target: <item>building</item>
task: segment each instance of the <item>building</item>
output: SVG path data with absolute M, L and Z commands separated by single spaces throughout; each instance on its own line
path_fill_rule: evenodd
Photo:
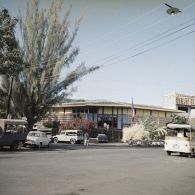
M 105 123 L 109 127 L 107 131 L 112 133 L 112 137 L 117 137 L 117 140 L 121 139 L 123 127 L 129 126 L 133 123 L 135 123 L 141 120 L 143 121 L 147 119 L 154 121 L 158 121 L 160 125 L 164 125 L 171 120 L 170 119 L 171 114 L 175 113 L 179 113 L 183 112 L 178 110 L 159 107 L 142 105 L 135 104 L 134 106 L 135 112 L 135 116 L 133 121 L 132 118 L 132 111 L 131 109 L 132 105 L 127 103 L 107 101 L 85 101 L 69 103 L 64 103 L 56 105 L 51 107 L 50 111 L 47 116 L 42 122 L 52 121 L 56 120 L 62 122 L 69 121 L 78 118 L 86 119 L 94 122 L 97 131 L 101 132 L 105 132 Z M 116 132 L 118 132 L 117 136 L 113 135 Z
M 162 97 L 162 107 L 172 109 L 180 110 L 185 112 L 185 116 L 190 118 L 191 119 L 191 123 L 195 124 L 195 96 L 186 95 L 182 94 L 175 93 L 171 93 L 171 94 L 166 95 Z

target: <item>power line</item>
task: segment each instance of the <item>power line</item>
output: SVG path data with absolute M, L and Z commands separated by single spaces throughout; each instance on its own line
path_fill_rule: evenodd
M 148 15 L 149 15 L 160 9 L 160 8 L 164 6 L 165 5 L 161 5 L 161 6 L 156 7 L 148 12 L 147 12 L 144 14 L 136 18 L 135 18 L 127 23 L 124 24 L 120 26 L 115 30 L 108 32 L 102 35 L 98 38 L 85 44 L 84 43 L 84 47 L 86 45 L 90 45 L 97 41 L 98 41 L 105 37 L 114 33 L 115 32 L 116 32 L 121 29 L 125 27 L 130 25 L 131 24 L 132 24 L 145 17 Z
M 100 40 L 105 37 L 112 34 L 125 27 L 130 25 L 131 24 L 132 24 L 145 17 L 153 13 L 158 10 L 162 7 L 164 7 L 164 3 L 163 5 L 156 7 L 153 9 L 138 17 L 133 19 L 134 20 L 131 20 L 128 22 L 120 26 L 115 30 L 108 32 L 106 32 L 106 33 L 102 35 L 98 38 L 83 45 L 86 46 L 84 45 L 89 45 L 95 42 Z M 195 4 L 195 2 L 192 3 L 188 6 L 183 9 L 184 10 L 188 9 Z M 173 2 L 170 2 L 171 4 L 175 2 L 175 0 L 171 1 Z
M 131 32 L 131 33 L 124 36 L 122 36 L 119 38 L 113 41 L 103 45 L 103 48 L 101 45 L 100 50 L 101 50 L 109 46 L 114 44 L 115 43 L 116 43 L 121 40 L 131 36 L 134 34 L 135 34 L 145 31 L 147 29 L 151 28 L 151 27 L 156 25 L 160 23 L 169 19 L 169 16 L 168 18 L 164 18 L 147 26 L 146 26 L 139 30 Z M 192 3 L 186 7 L 182 9 L 185 10 L 186 10 L 193 6 L 195 3 L 194 1 L 193 3 Z M 88 54 L 92 52 L 92 50 L 88 50 L 82 53 L 83 54 Z M 164 4 L 161 6 L 160 7 L 164 6 Z
M 59 63 L 59 61 L 57 62 L 58 59 L 62 58 L 65 54 L 61 55 L 59 55 L 59 56 L 51 60 L 46 60 L 40 63 L 39 65 L 49 62 L 56 61 L 53 63 L 48 64 L 50 65 L 54 64 Z M 145 27 L 143 28 L 145 29 L 150 28 L 148 27 L 154 26 L 154 25 L 159 23 L 163 21 L 164 20 L 166 19 L 163 19 L 159 21 Z M 153 12 L 163 6 L 164 5 L 157 7 L 152 10 L 151 11 L 146 13 L 146 15 L 147 15 L 151 14 Z M 190 9 L 188 8 L 192 7 L 193 4 L 195 4 L 195 2 L 191 4 L 183 9 L 183 10 Z M 139 17 L 134 20 L 137 20 L 143 17 L 144 16 L 146 16 L 144 15 L 143 15 Z M 128 25 L 132 22 L 133 24 L 133 21 L 132 21 L 124 25 L 123 26 Z M 113 33 L 113 31 L 112 31 L 108 33 Z M 119 29 L 123 27 L 121 26 L 120 28 L 119 26 Z M 66 59 L 65 57 L 64 61 Z M 139 43 L 142 44 L 144 43 Z M 134 31 L 133 33 L 135 33 Z M 136 32 L 137 34 L 137 31 Z
M 184 30 L 194 25 L 195 25 L 195 22 L 186 26 L 183 27 L 179 29 L 174 31 L 167 34 L 166 33 L 173 30 L 173 29 L 178 28 L 178 26 L 180 26 L 182 26 L 190 21 L 191 21 L 195 20 L 195 18 L 193 18 L 189 20 L 188 21 L 181 24 L 171 29 L 169 29 L 166 31 L 160 34 L 163 35 L 164 35 L 157 39 L 155 39 L 146 44 L 145 44 L 140 47 L 134 49 L 135 52 L 138 48 L 146 47 L 144 46 L 151 45 L 153 43 L 161 40 L 172 35 Z M 161 46 L 156 46 L 158 47 L 154 47 L 147 49 L 146 49 L 142 51 L 128 57 L 124 58 L 120 60 L 120 59 L 116 61 L 115 59 L 120 57 L 124 55 L 121 55 L 117 57 L 113 60 L 114 59 L 108 60 L 107 61 L 107 62 L 111 61 L 110 63 L 114 64 L 125 61 L 131 58 L 133 58 L 140 55 L 150 51 L 156 48 L 158 48 Z M 51 79 L 56 77 L 60 75 L 59 74 L 55 74 L 57 75 L 45 76 L 45 79 Z M 156 37 L 156 36 L 158 37 L 159 35 L 154 36 Z M 188 34 L 189 33 L 185 34 L 188 35 Z M 184 35 L 180 36 L 183 37 L 183 36 Z M 115 61 L 115 62 L 111 62 L 113 61 Z M 51 65 L 52 65 L 52 64 L 48 64 Z M 178 39 L 177 37 L 176 39 Z M 175 40 L 174 38 L 173 40 Z M 54 64 L 56 63 L 52 63 Z M 105 66 L 107 66 L 106 64 Z
M 180 28 L 180 29 L 170 33 L 166 34 L 163 36 L 159 38 L 153 40 L 149 42 L 142 45 L 143 46 L 133 48 L 131 49 L 132 51 L 133 52 L 137 50 L 145 47 L 146 46 L 151 45 L 151 44 L 161 40 L 172 35 L 177 33 L 183 30 L 185 30 L 185 29 L 190 27 L 194 25 L 195 23 L 193 23 L 191 24 L 186 26 L 182 28 Z M 120 55 L 116 57 L 109 60 L 106 60 L 106 62 L 112 61 L 121 57 L 122 56 L 124 55 Z
M 119 53 L 123 54 L 133 50 L 136 50 L 143 47 L 148 45 L 161 39 L 163 35 L 164 35 L 164 39 L 167 35 L 166 34 L 171 31 L 178 28 L 178 27 L 183 26 L 188 23 L 195 20 L 195 18 L 193 18 L 183 23 L 178 25 L 173 28 L 171 28 L 159 34 L 158 34 L 151 38 L 139 43 L 132 47 L 124 50 L 121 50 Z M 101 61 L 106 61 L 104 62 L 116 59 L 121 57 L 121 55 L 114 55 L 114 54 L 110 56 L 102 59 L 103 60 L 98 60 Z M 160 36 L 161 38 L 159 38 Z
M 138 17 L 123 25 L 117 28 L 117 30 L 124 28 L 124 27 L 134 23 L 144 17 L 154 12 L 160 8 L 164 6 L 165 5 L 161 5 L 161 6 L 156 7 L 148 12 Z M 90 45 L 90 44 L 95 42 L 100 39 L 101 39 L 101 37 L 104 37 L 111 34 L 115 32 L 116 30 L 112 31 L 111 31 L 107 33 L 106 33 L 103 35 L 99 38 L 93 41 L 87 43 L 86 45 Z M 64 53 L 63 55 L 61 55 L 51 60 L 47 60 L 42 62 L 41 63 L 40 65 L 48 62 L 49 61 L 55 61 L 63 57 Z
M 127 61 L 129 59 L 134 58 L 138 56 L 148 52 L 155 49 L 170 43 L 176 41 L 178 39 L 182 38 L 191 34 L 195 32 L 195 30 L 191 30 L 193 31 L 190 31 L 184 34 L 177 37 L 166 42 L 157 46 L 147 49 L 135 54 L 128 57 L 120 60 L 121 61 L 114 62 L 110 64 L 104 65 L 104 67 L 108 66 L 121 62 Z

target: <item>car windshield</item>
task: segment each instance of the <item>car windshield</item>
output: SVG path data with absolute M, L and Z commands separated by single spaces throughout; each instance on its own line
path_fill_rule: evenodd
M 99 134 L 98 137 L 108 137 L 104 134 Z
M 29 136 L 36 137 L 40 137 L 40 134 L 35 132 L 31 132 L 30 134 L 29 132 Z

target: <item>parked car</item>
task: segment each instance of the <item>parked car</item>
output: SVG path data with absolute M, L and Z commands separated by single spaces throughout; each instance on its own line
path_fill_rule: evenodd
M 130 139 L 128 142 L 128 145 L 131 147 L 135 146 L 139 146 L 148 147 L 149 143 L 149 141 L 147 140 L 134 140 Z
M 164 147 L 164 141 L 162 140 L 153 140 L 151 141 L 150 142 L 150 146 L 163 147 Z
M 30 146 L 42 148 L 40 147 L 47 147 L 49 148 L 51 140 L 48 138 L 45 132 L 37 131 L 30 131 L 27 136 L 27 138 L 25 142 L 25 146 Z
M 39 128 L 38 131 L 46 133 L 46 135 L 50 140 L 51 142 L 52 140 L 52 128 Z
M 21 145 L 25 142 L 27 134 L 26 127 L 27 123 L 28 124 L 26 120 L 16 119 L 0 119 L 0 147 L 9 146 L 11 150 L 15 150 Z
M 68 142 L 72 144 L 79 143 L 83 142 L 83 134 L 82 130 L 65 130 L 61 131 L 59 135 L 57 135 L 53 136 L 53 141 L 54 143 L 63 142 Z
M 107 143 L 108 142 L 108 138 L 106 134 L 98 134 L 96 138 L 97 138 L 98 143 Z

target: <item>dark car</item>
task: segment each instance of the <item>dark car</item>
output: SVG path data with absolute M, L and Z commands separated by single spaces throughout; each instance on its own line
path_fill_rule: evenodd
M 98 134 L 97 137 L 98 143 L 107 143 L 108 142 L 108 138 L 107 135 L 103 134 Z

